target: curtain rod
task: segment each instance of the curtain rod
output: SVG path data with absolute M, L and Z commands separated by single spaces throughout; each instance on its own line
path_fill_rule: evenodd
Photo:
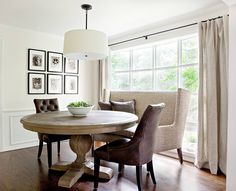
M 189 27 L 195 25 L 199 24 L 197 23 L 199 22 L 194 22 L 196 23 L 193 23 L 177 27 L 161 31 L 145 35 L 133 38 L 132 38 L 122 41 L 107 45 L 109 46 L 113 46 L 116 45 L 121 44 L 132 41 L 144 38 L 145 39 L 146 39 L 147 41 L 148 37 L 163 33 L 169 32 L 170 31 L 177 30 L 183 28 Z M 200 22 L 205 22 L 221 18 L 223 18 L 223 16 L 220 16 L 216 17 L 202 21 Z M 228 14 L 227 16 L 229 16 Z

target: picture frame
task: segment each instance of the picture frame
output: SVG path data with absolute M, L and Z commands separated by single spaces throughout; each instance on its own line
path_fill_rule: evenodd
M 46 85 L 45 78 L 45 74 L 43 73 L 33 73 L 29 72 L 28 75 L 28 94 L 45 94 L 45 83 Z
M 47 54 L 47 71 L 49 72 L 62 73 L 63 71 L 63 54 L 58 52 L 56 52 L 48 51 Z
M 28 51 L 28 70 L 33 71 L 46 71 L 46 51 L 44 50 L 33 49 L 29 48 Z
M 63 92 L 63 75 L 59 74 L 47 74 L 47 94 L 62 94 Z
M 79 79 L 77 75 L 65 75 L 64 78 L 64 94 L 78 94 L 79 83 Z
M 73 74 L 79 74 L 79 60 L 71 59 L 64 58 L 64 73 Z

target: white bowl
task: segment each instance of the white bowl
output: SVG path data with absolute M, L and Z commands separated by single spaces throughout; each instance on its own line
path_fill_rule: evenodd
M 74 116 L 85 116 L 91 111 L 94 106 L 93 104 L 92 106 L 86 107 L 67 107 L 69 112 Z

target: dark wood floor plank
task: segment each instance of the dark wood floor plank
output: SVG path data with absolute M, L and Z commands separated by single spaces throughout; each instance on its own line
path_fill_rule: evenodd
M 92 177 L 84 176 L 70 189 L 62 188 L 57 186 L 58 179 L 62 174 L 48 171 L 46 146 L 45 146 L 40 160 L 37 160 L 37 147 L 0 153 L 0 191 L 54 191 L 52 190 L 61 191 L 89 191 L 93 190 L 93 184 Z M 157 184 L 153 185 L 150 174 L 146 174 L 146 168 L 143 166 L 143 182 L 145 191 L 225 191 L 225 177 L 222 175 L 216 176 L 212 175 L 207 171 L 200 170 L 196 168 L 190 163 L 185 162 L 181 166 L 178 160 L 158 155 L 155 155 L 153 161 L 154 170 Z M 137 191 L 135 171 L 135 167 L 125 166 L 125 169 L 122 175 L 118 175 L 118 165 L 113 163 L 102 162 L 102 165 L 111 167 L 114 171 L 115 175 L 109 182 L 100 182 L 98 191 Z M 75 154 L 71 151 L 67 142 L 61 143 L 61 153 L 60 157 L 57 157 L 57 148 L 55 143 L 53 146 L 53 162 L 60 160 L 73 161 L 75 158 Z

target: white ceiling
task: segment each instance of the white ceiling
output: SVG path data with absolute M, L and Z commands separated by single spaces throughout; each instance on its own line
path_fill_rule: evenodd
M 85 28 L 85 12 L 80 8 L 81 4 L 90 3 L 94 8 L 89 12 L 88 23 L 88 28 L 102 31 L 106 33 L 110 36 L 114 35 L 146 25 L 181 15 L 218 5 L 223 4 L 221 0 L 95 0 L 84 1 L 78 0 L 0 0 L 0 24 L 10 25 L 53 34 L 62 35 L 68 30 L 76 28 Z

